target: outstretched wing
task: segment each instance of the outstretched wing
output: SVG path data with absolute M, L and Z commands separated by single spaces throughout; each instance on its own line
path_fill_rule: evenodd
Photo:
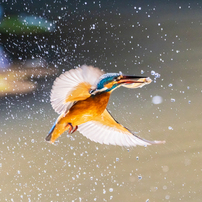
M 58 77 L 54 82 L 51 92 L 51 104 L 53 108 L 56 112 L 60 114 L 65 112 L 69 110 L 74 103 L 74 102 L 88 98 L 91 94 L 88 92 L 92 89 L 95 89 L 99 78 L 104 72 L 99 69 L 92 66 L 88 66 L 84 65 L 81 67 L 67 71 Z
M 145 146 L 153 144 L 158 144 L 165 143 L 165 141 L 151 141 L 145 140 L 137 136 L 132 133 L 126 128 L 114 120 L 107 110 L 105 110 L 102 115 L 95 120 L 79 125 L 78 129 L 80 133 L 81 133 L 88 138 L 93 141 L 98 142 L 102 144 L 107 144 L 123 146 L 129 147 L 138 145 Z

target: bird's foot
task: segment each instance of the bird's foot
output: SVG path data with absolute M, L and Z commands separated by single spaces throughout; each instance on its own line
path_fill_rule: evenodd
M 75 132 L 76 130 L 77 132 L 78 126 L 76 125 L 71 132 L 71 134 Z
M 69 125 L 69 129 L 68 133 L 71 134 L 75 132 L 78 128 L 78 126 L 73 127 L 71 123 L 69 123 L 65 126 L 68 127 Z

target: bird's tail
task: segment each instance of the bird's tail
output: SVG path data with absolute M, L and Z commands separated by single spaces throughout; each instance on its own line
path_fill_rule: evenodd
M 60 120 L 61 118 L 62 117 L 58 117 L 58 118 L 55 122 L 48 134 L 45 139 L 47 141 L 51 143 L 54 143 L 57 138 L 64 132 L 69 129 L 69 126 L 64 123 L 65 124 L 61 124 Z
M 52 141 L 52 139 L 53 133 L 57 123 L 57 119 L 54 124 L 46 137 L 45 140 L 52 143 L 55 141 Z

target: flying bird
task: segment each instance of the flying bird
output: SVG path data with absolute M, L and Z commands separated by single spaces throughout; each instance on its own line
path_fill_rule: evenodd
M 59 76 L 54 82 L 51 92 L 50 98 L 52 107 L 59 115 L 47 136 L 46 136 L 45 140 L 53 144 L 57 138 L 63 133 L 68 130 L 69 135 L 73 133 L 77 130 L 91 140 L 103 144 L 124 146 L 129 147 L 138 145 L 145 146 L 153 144 L 158 144 L 165 143 L 165 141 L 151 141 L 143 139 L 135 135 L 128 129 L 117 122 L 111 115 L 107 109 L 107 105 L 111 94 L 115 89 L 121 86 L 128 88 L 138 88 L 150 83 L 152 81 L 149 77 L 141 76 L 127 76 L 122 74 L 121 72 L 117 73 L 105 73 L 98 68 L 91 66 L 83 65 L 83 66 L 67 71 Z

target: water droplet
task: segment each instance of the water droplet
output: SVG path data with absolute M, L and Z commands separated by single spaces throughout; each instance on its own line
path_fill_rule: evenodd
M 166 195 L 165 198 L 165 199 L 169 200 L 167 199 L 170 199 L 170 195 Z
M 169 131 L 170 130 L 172 130 L 174 129 L 170 126 L 168 126 Z
M 119 160 L 119 158 L 116 158 L 117 163 Z
M 173 98 L 171 98 L 171 102 L 175 102 L 175 99 Z
M 168 86 L 168 87 L 172 87 L 173 85 L 171 82 Z
M 160 78 L 161 75 L 158 73 L 156 73 L 154 74 L 155 78 Z
M 110 187 L 109 192 L 113 192 L 113 188 L 111 188 Z
M 138 176 L 138 179 L 141 180 L 142 178 L 142 176 Z
M 154 96 L 152 99 L 152 103 L 155 104 L 161 104 L 163 102 L 163 98 L 160 96 Z
M 92 24 L 90 28 L 91 29 L 95 29 L 95 24 Z

